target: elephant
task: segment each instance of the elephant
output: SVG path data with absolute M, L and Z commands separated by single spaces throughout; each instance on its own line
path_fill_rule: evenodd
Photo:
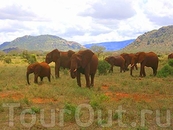
M 113 66 L 119 66 L 120 68 L 120 72 L 124 71 L 125 73 L 125 61 L 123 57 L 121 56 L 109 56 L 104 59 L 104 60 L 108 62 L 111 66 L 110 70 L 109 71 L 109 72 L 113 72 Z
M 39 76 L 42 82 L 43 80 L 43 78 L 46 77 L 48 78 L 49 82 L 51 82 L 50 76 L 51 74 L 51 70 L 49 65 L 45 62 L 37 63 L 39 62 L 31 64 L 27 67 L 26 78 L 27 76 L 27 83 L 30 84 L 29 79 L 29 74 L 34 73 L 34 83 L 38 83 L 38 78 Z
M 173 53 L 171 53 L 168 55 L 168 59 L 173 59 Z
M 145 70 L 145 66 L 147 67 L 151 67 L 153 70 L 153 75 L 155 76 L 157 74 L 158 64 L 159 60 L 157 55 L 153 52 L 147 52 L 149 53 L 141 52 L 137 52 L 132 58 L 131 62 L 131 66 L 130 75 L 133 76 L 132 73 L 132 68 L 136 63 L 140 63 L 140 77 L 145 77 L 146 75 Z
M 98 64 L 98 58 L 91 50 L 87 49 L 85 50 L 81 50 L 76 53 L 72 55 L 71 60 L 70 72 L 71 78 L 75 78 L 77 79 L 77 83 L 81 88 L 81 78 L 80 80 L 81 73 L 85 75 L 86 85 L 86 87 L 91 88 L 89 87 L 94 86 L 94 78 L 97 70 Z M 90 76 L 91 78 L 91 83 L 90 80 Z
M 49 52 L 46 56 L 45 62 L 49 64 L 49 63 L 54 62 L 55 62 L 55 77 L 57 78 L 61 77 L 59 75 L 60 66 L 61 67 L 65 69 L 66 68 L 70 69 L 70 59 L 72 55 L 72 54 L 76 53 L 74 51 L 70 50 L 66 52 L 60 51 L 57 49 L 52 50 L 54 51 Z
M 131 63 L 132 57 L 134 57 L 135 54 L 131 53 L 123 53 L 119 55 L 122 56 L 124 58 L 125 62 L 125 70 L 129 70 L 128 67 Z M 136 64 L 134 66 L 137 71 L 138 69 L 138 68 Z

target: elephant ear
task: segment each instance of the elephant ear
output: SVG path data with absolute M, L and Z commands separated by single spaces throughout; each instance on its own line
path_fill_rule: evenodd
M 68 57 L 71 57 L 75 52 L 71 50 L 70 49 L 67 53 Z
M 95 54 L 90 50 L 84 50 L 77 53 L 80 55 L 79 58 L 81 60 L 81 64 L 82 68 L 84 68 L 91 62 L 92 56 Z
M 146 53 L 144 52 L 139 52 L 137 53 L 136 53 L 138 61 L 138 63 L 140 63 L 145 59 L 146 55 Z
M 60 51 L 57 49 L 56 49 L 52 51 L 51 54 L 52 61 L 56 62 L 60 57 Z

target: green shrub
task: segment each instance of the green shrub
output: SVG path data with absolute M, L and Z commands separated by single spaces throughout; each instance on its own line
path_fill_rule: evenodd
M 101 74 L 107 74 L 107 73 L 110 68 L 110 64 L 104 60 L 100 60 L 98 64 L 98 73 Z
M 10 57 L 6 57 L 5 59 L 4 57 L 4 62 L 9 64 L 9 63 L 13 62 L 12 61 Z
M 73 104 L 69 103 L 66 103 L 64 107 L 65 113 L 64 112 L 65 116 L 65 120 L 68 121 L 74 121 L 75 119 L 75 114 L 77 106 Z
M 173 59 L 169 59 L 168 62 L 168 63 L 172 68 L 173 66 Z
M 29 64 L 37 62 L 36 57 L 36 55 L 34 54 L 30 54 L 26 51 L 25 50 L 22 54 L 22 57 L 27 60 L 25 61 L 29 63 Z
M 34 54 L 31 54 L 27 60 L 29 64 L 37 62 L 36 57 Z
M 157 76 L 160 77 L 166 77 L 170 75 L 172 75 L 173 77 L 173 67 L 168 64 L 166 64 L 159 72 L 158 70 Z

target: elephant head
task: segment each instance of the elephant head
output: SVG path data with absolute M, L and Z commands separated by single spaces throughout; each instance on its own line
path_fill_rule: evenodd
M 132 76 L 132 71 L 134 67 L 137 63 L 141 63 L 145 60 L 146 54 L 145 52 L 138 52 L 132 56 L 131 63 L 130 75 Z
M 67 53 L 68 57 L 71 57 L 75 52 L 71 50 L 68 50 Z
M 91 62 L 92 56 L 95 54 L 90 50 L 82 50 L 77 53 L 73 54 L 71 58 L 71 62 L 70 69 L 71 77 L 74 78 L 76 77 L 76 72 L 79 68 L 81 72 L 83 70 L 87 67 L 89 66 L 87 65 Z
M 104 60 L 108 62 L 109 64 L 114 65 L 116 59 L 112 56 L 109 56 L 104 59 Z
M 60 58 L 60 51 L 57 49 L 52 50 L 54 51 L 49 52 L 46 56 L 45 62 L 49 64 L 49 63 L 53 62 L 57 62 Z
M 131 62 L 131 66 L 132 68 L 135 64 L 140 63 L 145 59 L 146 55 L 146 53 L 144 52 L 138 52 L 132 57 Z

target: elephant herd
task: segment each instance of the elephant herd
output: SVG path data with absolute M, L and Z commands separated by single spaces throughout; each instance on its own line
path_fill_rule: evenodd
M 29 74 L 34 73 L 34 82 L 38 84 L 38 78 L 39 76 L 42 82 L 43 78 L 43 77 L 47 77 L 50 82 L 50 78 L 51 72 L 50 68 L 49 63 L 54 62 L 55 64 L 55 76 L 57 79 L 60 75 L 59 76 L 60 67 L 69 69 L 71 78 L 76 78 L 78 86 L 82 87 L 81 86 L 81 74 L 85 74 L 86 86 L 87 87 L 91 88 L 90 87 L 94 86 L 94 78 L 97 70 L 98 64 L 98 59 L 97 55 L 92 52 L 92 51 L 88 49 L 84 50 L 81 50 L 77 52 L 70 50 L 66 52 L 60 51 L 58 49 L 54 49 L 54 50 L 48 53 L 44 62 L 30 64 L 27 68 L 26 76 L 27 78 L 27 83 L 30 84 L 29 81 Z M 143 52 L 138 52 L 136 53 L 123 53 L 117 56 L 107 56 L 104 60 L 108 62 L 111 66 L 109 72 L 113 72 L 113 66 L 119 66 L 120 68 L 120 72 L 126 71 L 129 70 L 128 67 L 130 64 L 130 75 L 133 76 L 132 72 L 134 68 L 138 69 L 137 67 L 137 63 L 140 63 L 140 77 L 145 77 L 146 75 L 145 70 L 145 66 L 147 67 L 151 67 L 153 71 L 153 73 L 154 77 L 157 73 L 158 65 L 159 60 L 157 55 L 153 52 L 147 52 L 149 53 Z M 173 58 L 173 53 L 169 55 L 168 54 L 168 59 Z
M 129 53 L 123 53 L 118 56 L 109 56 L 104 59 L 111 65 L 110 71 L 113 71 L 113 66 L 119 66 L 120 68 L 120 72 L 128 70 L 128 67 L 131 63 L 130 71 L 130 75 L 133 76 L 132 71 L 134 68 L 135 67 L 137 71 L 137 65 L 135 64 L 140 63 L 140 77 L 145 77 L 146 75 L 145 70 L 145 66 L 147 67 L 151 67 L 153 70 L 153 75 L 155 76 L 157 74 L 158 64 L 159 60 L 157 55 L 153 52 L 146 53 L 144 52 L 138 52 L 134 54 L 133 53 L 127 54 Z
M 38 83 L 38 78 L 39 76 L 42 82 L 43 78 L 44 77 L 48 77 L 49 82 L 50 80 L 50 74 L 51 76 L 50 70 L 49 63 L 54 62 L 55 64 L 55 77 L 57 78 L 59 77 L 59 73 L 60 67 L 70 69 L 70 72 L 71 78 L 75 78 L 77 79 L 77 83 L 81 88 L 81 81 L 80 76 L 81 78 L 81 73 L 85 75 L 86 82 L 86 86 L 90 88 L 92 86 L 94 86 L 94 78 L 97 70 L 98 62 L 98 58 L 92 51 L 88 49 L 84 50 L 81 50 L 75 53 L 74 51 L 70 50 L 66 52 L 59 51 L 58 49 L 54 49 L 53 51 L 49 52 L 46 56 L 45 62 L 39 63 L 30 64 L 27 68 L 27 73 L 26 71 L 27 79 L 27 83 L 30 84 L 29 81 L 29 75 L 30 73 L 34 73 L 34 82 L 37 83 Z M 90 79 L 91 77 L 91 81 Z

